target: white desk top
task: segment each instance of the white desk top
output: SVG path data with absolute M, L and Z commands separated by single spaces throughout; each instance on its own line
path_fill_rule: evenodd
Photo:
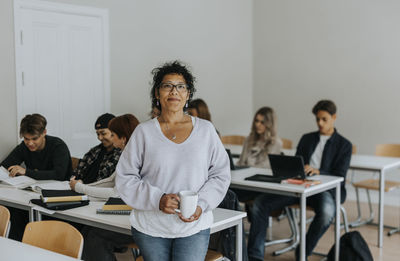
M 61 261 L 66 260 L 64 261 L 73 260 L 79 260 L 68 256 L 60 254 L 30 245 L 9 239 L 8 238 L 0 237 L 0 250 L 1 260 L 4 261 L 8 260 L 13 261 L 18 260 L 41 261 L 56 261 L 60 260 Z
M 61 211 L 45 211 L 42 213 L 54 213 L 54 215 L 59 217 L 93 226 L 100 225 L 104 228 L 109 228 L 115 231 L 116 227 L 118 232 L 130 234 L 130 230 L 129 215 L 120 215 L 96 214 L 96 210 L 101 208 L 105 201 L 97 201 L 91 200 L 89 205 L 87 206 Z M 7 205 L 30 208 L 31 206 L 40 211 L 42 208 L 28 202 L 34 198 L 39 198 L 39 194 L 34 192 L 27 191 L 0 185 L 0 203 L 2 202 Z M 213 233 L 221 230 L 227 227 L 227 225 L 238 223 L 246 216 L 246 212 L 235 211 L 217 208 L 213 211 L 214 221 L 211 227 L 211 232 Z
M 236 186 L 245 187 L 249 189 L 261 191 L 271 191 L 271 190 L 283 192 L 303 194 L 314 194 L 334 187 L 344 179 L 340 177 L 324 175 L 319 175 L 308 178 L 314 180 L 319 180 L 322 182 L 320 184 L 314 185 L 307 188 L 301 185 L 289 184 L 285 184 L 265 182 L 251 181 L 244 180 L 245 178 L 253 175 L 258 174 L 272 175 L 271 169 L 251 168 L 247 168 L 245 169 L 231 171 L 231 186 Z
M 57 212 L 58 215 L 61 215 L 67 219 L 71 217 L 71 221 L 75 221 L 72 219 L 79 219 L 82 221 L 88 221 L 87 224 L 96 226 L 96 223 L 110 227 L 114 227 L 119 228 L 122 233 L 130 234 L 131 226 L 129 220 L 129 215 L 118 215 L 100 214 L 96 214 L 96 210 L 101 208 L 103 206 L 104 202 L 91 201 L 88 206 L 71 209 Z M 218 208 L 214 210 L 213 209 L 214 221 L 211 227 L 211 233 L 216 232 L 222 230 L 225 225 L 231 223 L 238 222 L 246 216 L 246 212 L 236 211 Z
M 366 155 L 354 154 L 351 159 L 350 168 L 354 169 L 365 170 L 369 170 L 378 171 L 393 168 L 400 167 L 400 158 L 394 157 L 386 157 L 371 155 Z

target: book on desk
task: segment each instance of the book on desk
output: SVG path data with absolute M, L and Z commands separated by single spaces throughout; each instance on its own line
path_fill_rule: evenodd
M 102 208 L 97 210 L 96 213 L 99 214 L 118 214 L 129 215 L 132 209 L 132 207 L 128 205 L 120 198 L 114 197 L 110 197 L 105 203 L 102 207 Z
M 41 192 L 41 198 L 44 203 L 57 202 L 70 202 L 88 200 L 88 196 L 84 194 L 76 192 L 72 190 L 50 190 L 42 189 Z

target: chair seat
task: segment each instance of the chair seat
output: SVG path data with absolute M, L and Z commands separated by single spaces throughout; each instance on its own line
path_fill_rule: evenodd
M 358 188 L 362 188 L 372 190 L 379 190 L 379 180 L 375 179 L 366 179 L 368 180 L 364 180 L 357 182 L 353 183 L 353 186 Z M 385 192 L 388 192 L 397 188 L 400 188 L 400 182 L 392 181 L 385 181 Z

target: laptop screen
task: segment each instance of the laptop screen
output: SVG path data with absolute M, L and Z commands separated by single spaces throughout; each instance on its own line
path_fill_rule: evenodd
M 303 159 L 301 156 L 291 156 L 274 154 L 270 154 L 268 155 L 270 162 L 271 167 L 273 174 L 273 176 L 278 177 L 293 177 L 305 179 L 306 177 L 304 170 L 304 166 Z

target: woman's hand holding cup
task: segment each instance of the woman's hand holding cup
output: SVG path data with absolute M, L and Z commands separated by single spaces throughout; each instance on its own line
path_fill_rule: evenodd
M 197 206 L 195 213 L 190 217 L 188 218 L 183 217 L 181 213 L 178 213 L 179 218 L 183 221 L 186 222 L 192 222 L 198 220 L 202 213 L 202 210 L 200 206 Z
M 179 208 L 179 199 L 178 195 L 174 194 L 165 194 L 160 198 L 159 208 L 163 213 L 170 214 L 176 214 L 175 209 Z

